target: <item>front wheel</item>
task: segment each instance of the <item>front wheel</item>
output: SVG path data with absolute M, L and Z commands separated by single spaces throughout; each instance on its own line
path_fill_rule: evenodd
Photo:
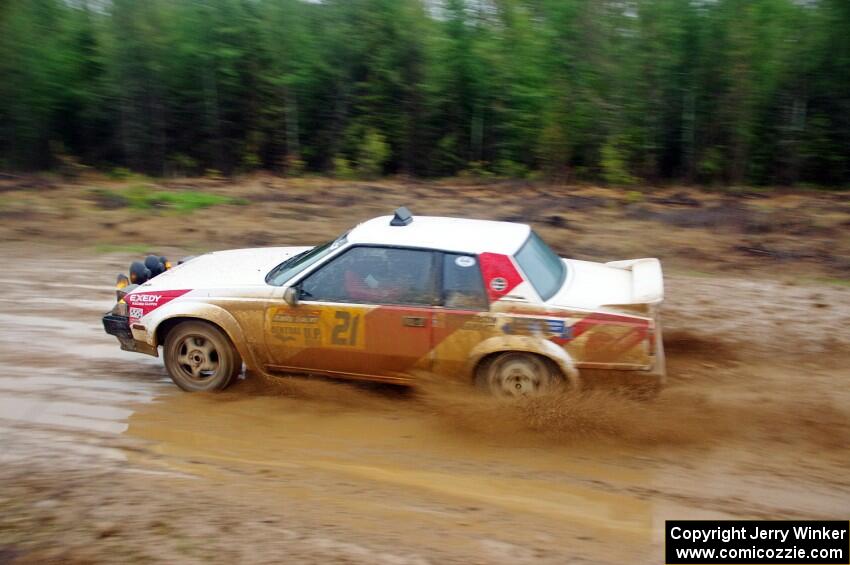
M 513 398 L 544 395 L 561 389 L 564 385 L 564 380 L 558 369 L 549 361 L 538 355 L 520 352 L 508 352 L 499 354 L 481 366 L 478 371 L 477 380 L 479 386 L 497 397 L 504 398 Z
M 242 361 L 226 334 L 213 325 L 199 321 L 180 323 L 168 333 L 164 346 L 164 364 L 173 381 L 183 390 L 194 392 L 199 391 L 218 391 L 226 388 L 241 370 Z

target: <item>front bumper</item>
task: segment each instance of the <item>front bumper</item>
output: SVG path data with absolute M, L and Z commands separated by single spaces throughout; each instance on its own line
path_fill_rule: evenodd
M 133 340 L 133 335 L 129 323 L 129 317 L 108 313 L 103 316 L 102 321 L 105 332 L 110 335 L 116 336 L 119 340 L 126 339 Z
M 103 316 L 102 321 L 105 332 L 116 337 L 121 345 L 121 349 L 127 351 L 143 353 L 154 356 L 158 356 L 158 351 L 156 347 L 135 339 L 131 330 L 128 316 L 119 315 L 109 312 Z

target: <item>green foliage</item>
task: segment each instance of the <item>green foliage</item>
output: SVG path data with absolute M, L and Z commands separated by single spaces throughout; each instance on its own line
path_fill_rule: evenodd
M 198 174 L 200 170 L 200 163 L 195 159 L 185 154 L 179 153 L 169 157 L 168 164 L 169 174 L 176 176 L 189 176 Z
M 290 154 L 286 161 L 286 172 L 288 176 L 295 177 L 301 176 L 304 173 L 306 165 L 305 161 L 295 155 Z
M 459 177 L 469 179 L 485 180 L 490 179 L 495 175 L 487 168 L 486 163 L 479 161 L 473 161 L 468 163 L 466 168 L 459 172 Z
M 627 204 L 632 204 L 639 203 L 645 200 L 644 194 L 638 191 L 634 190 L 628 190 L 626 193 L 626 197 L 625 199 Z
M 136 210 L 148 210 L 159 209 L 168 210 L 178 213 L 190 213 L 200 209 L 212 206 L 226 204 L 237 204 L 242 205 L 248 203 L 242 199 L 236 199 L 220 195 L 196 191 L 168 191 L 156 190 L 149 185 L 143 184 L 135 184 L 123 190 L 96 189 L 94 192 L 96 197 L 101 200 L 106 200 L 126 206 Z
M 146 244 L 97 244 L 94 249 L 96 253 L 106 254 L 113 253 L 117 253 L 130 254 L 138 256 L 144 256 L 149 254 L 153 248 L 153 246 Z
M 698 177 L 702 182 L 711 183 L 719 180 L 724 168 L 722 160 L 723 160 L 721 151 L 715 147 L 711 147 L 705 151 L 697 166 L 697 173 Z
M 850 6 L 846 0 L 643 0 L 634 3 L 605 0 L 444 0 L 440 3 L 423 0 L 111 0 L 105 3 L 58 0 L 6 0 L 0 3 L 0 165 L 5 168 L 54 169 L 73 175 L 93 165 L 120 179 L 145 175 L 223 175 L 263 168 L 295 176 L 311 171 L 329 171 L 344 177 L 401 173 L 419 175 L 494 174 L 499 176 L 591 180 L 626 186 L 644 179 L 711 182 L 845 185 L 850 179 Z
M 528 169 L 524 164 L 513 161 L 509 159 L 500 159 L 493 165 L 494 173 L 498 176 L 506 178 L 523 179 L 528 177 L 529 173 Z
M 357 171 L 360 176 L 364 178 L 373 178 L 382 174 L 384 164 L 387 160 L 390 154 L 390 149 L 383 135 L 374 129 L 368 129 L 365 133 L 357 154 Z
M 567 126 L 562 122 L 562 118 L 560 114 L 551 116 L 542 129 L 539 140 L 538 153 L 541 168 L 544 174 L 550 178 L 557 180 L 562 180 L 568 176 L 570 165 L 571 148 L 567 132 Z
M 449 175 L 455 173 L 465 165 L 459 154 L 459 144 L 454 134 L 449 134 L 439 139 L 432 153 L 431 165 L 435 174 L 440 175 Z
M 125 167 L 115 167 L 107 172 L 107 176 L 111 179 L 116 180 L 127 180 L 132 178 L 136 175 L 134 173 Z
M 249 170 L 253 170 L 259 168 L 261 164 L 261 160 L 257 154 L 251 151 L 247 151 L 243 154 L 242 161 L 242 165 L 244 169 Z
M 824 279 L 820 279 L 819 282 L 823 282 L 828 284 L 850 288 L 850 279 L 834 278 L 828 278 Z
M 601 150 L 601 159 L 600 163 L 602 170 L 602 177 L 604 181 L 610 185 L 619 186 L 626 186 L 635 184 L 637 180 L 634 176 L 630 174 L 626 160 L 626 156 L 619 140 L 612 138 L 607 141 Z
M 335 177 L 349 180 L 355 178 L 355 172 L 349 160 L 341 156 L 336 156 L 333 160 L 333 173 Z

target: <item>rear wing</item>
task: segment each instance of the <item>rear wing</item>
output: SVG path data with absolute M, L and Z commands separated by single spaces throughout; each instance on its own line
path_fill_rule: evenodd
M 605 266 L 626 270 L 632 273 L 630 304 L 657 304 L 663 301 L 664 293 L 663 275 L 660 262 L 655 258 L 641 258 L 629 260 L 608 262 Z

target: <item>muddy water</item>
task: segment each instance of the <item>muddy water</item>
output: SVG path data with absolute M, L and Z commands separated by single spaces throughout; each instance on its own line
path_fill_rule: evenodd
M 283 383 L 243 383 L 225 396 L 173 395 L 139 410 L 129 418 L 129 435 L 150 441 L 162 467 L 226 484 L 253 500 L 284 504 L 302 498 L 320 502 L 324 510 L 364 536 L 376 531 L 389 532 L 427 544 L 451 541 L 470 553 L 486 539 L 515 548 L 536 548 L 557 555 L 659 558 L 663 520 L 674 518 L 738 518 L 843 515 L 850 500 L 850 487 L 838 471 L 850 461 L 839 453 L 835 462 L 800 462 L 817 450 L 802 447 L 803 453 L 756 446 L 766 432 L 762 412 L 727 423 L 710 420 L 729 418 L 744 407 L 702 400 L 710 418 L 702 418 L 690 408 L 679 409 L 662 398 L 650 405 L 609 394 L 593 393 L 573 403 L 569 414 L 558 413 L 546 405 L 504 406 L 485 399 L 451 396 L 448 407 L 438 407 L 428 393 L 407 395 L 318 382 L 295 381 Z M 592 421 L 608 406 L 615 410 L 602 427 Z M 538 427 L 561 427 L 560 434 L 535 434 Z M 637 422 L 650 429 L 640 433 L 623 431 Z M 672 422 L 652 424 L 650 418 L 673 418 Z
M 160 466 L 231 486 L 248 498 L 274 504 L 292 504 L 292 498 L 320 505 L 320 511 L 364 535 L 381 532 L 416 538 L 418 544 L 445 544 L 447 539 L 460 546 L 480 545 L 484 539 L 520 548 L 542 544 L 556 550 L 568 535 L 602 539 L 614 536 L 638 547 L 651 546 L 657 524 L 652 503 L 621 489 L 652 483 L 653 473 L 563 449 L 513 447 L 508 451 L 496 441 L 477 441 L 452 433 L 438 417 L 431 417 L 408 399 L 392 397 L 403 409 L 373 408 L 363 411 L 344 406 L 253 394 L 240 398 L 219 399 L 195 395 L 179 395 L 142 409 L 129 418 L 129 434 L 152 442 Z
M 46 259 L 34 260 L 14 255 L 2 258 L 9 266 L 0 282 L 0 436 L 5 448 L 0 453 L 0 461 L 21 461 L 39 457 L 67 457 L 83 462 L 125 460 L 125 453 L 106 445 L 107 440 L 125 433 L 134 407 L 151 400 L 167 388 L 162 381 L 161 372 L 152 360 L 139 359 L 134 366 L 115 371 L 115 367 L 128 361 L 103 335 L 96 314 L 109 308 L 110 286 L 91 285 L 93 279 L 84 262 Z M 91 260 L 91 268 L 96 271 L 107 266 L 111 261 Z
M 723 341 L 675 329 L 694 326 L 695 312 L 671 312 L 671 384 L 656 400 L 638 400 L 608 390 L 591 390 L 577 396 L 507 405 L 431 382 L 417 391 L 302 379 L 266 380 L 250 375 L 223 395 L 185 394 L 170 384 L 158 359 L 121 352 L 99 326 L 99 315 L 111 305 L 111 287 L 91 283 L 111 280 L 125 257 L 33 260 L 15 254 L 0 285 L 0 463 L 25 467 L 48 456 L 59 465 L 121 468 L 162 474 L 251 509 L 252 514 L 273 516 L 285 509 L 320 532 L 342 532 L 350 539 L 394 547 L 399 555 L 422 556 L 432 561 L 522 562 L 571 560 L 660 562 L 665 518 L 845 518 L 850 502 L 850 428 L 846 360 L 841 351 L 795 363 L 756 353 L 740 346 L 729 352 L 728 335 L 737 329 L 727 318 Z M 713 298 L 705 293 L 712 285 L 699 282 L 706 312 L 726 308 L 737 283 L 726 280 Z M 141 481 L 132 488 L 153 488 Z

